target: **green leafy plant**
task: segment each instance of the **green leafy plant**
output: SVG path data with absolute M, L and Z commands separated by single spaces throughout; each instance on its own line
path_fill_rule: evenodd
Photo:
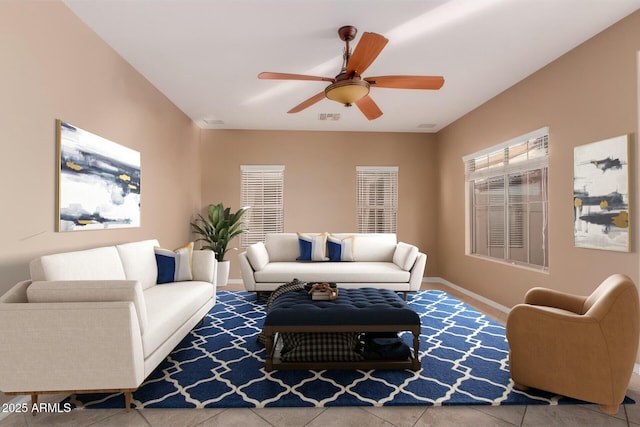
M 231 213 L 230 208 L 225 208 L 222 203 L 217 204 L 210 204 L 207 209 L 207 218 L 199 214 L 195 221 L 191 223 L 192 231 L 196 234 L 202 236 L 195 241 L 202 241 L 206 243 L 201 247 L 215 252 L 215 257 L 219 262 L 223 261 L 227 252 L 231 249 L 238 249 L 236 248 L 228 248 L 229 242 L 235 237 L 249 230 L 242 227 L 241 218 L 248 209 L 248 207 L 242 207 L 236 213 Z

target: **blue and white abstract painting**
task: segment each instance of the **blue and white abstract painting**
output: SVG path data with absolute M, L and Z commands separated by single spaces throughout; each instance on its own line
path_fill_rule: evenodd
M 69 231 L 134 227 L 140 227 L 140 153 L 79 128 L 66 122 L 58 120 L 59 179 L 58 184 L 58 231 Z

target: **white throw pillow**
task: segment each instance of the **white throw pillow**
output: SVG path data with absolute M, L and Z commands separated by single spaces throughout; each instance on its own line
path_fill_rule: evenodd
M 393 258 L 393 263 L 404 270 L 409 271 L 413 266 L 416 260 L 418 253 L 418 249 L 416 246 L 401 242 L 399 242 L 396 247 Z
M 264 243 L 259 242 L 247 247 L 246 254 L 249 261 L 255 272 L 263 269 L 269 262 L 269 256 L 268 252 Z

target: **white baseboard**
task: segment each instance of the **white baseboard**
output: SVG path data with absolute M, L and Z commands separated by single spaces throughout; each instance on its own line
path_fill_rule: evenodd
M 508 314 L 510 310 L 508 307 L 499 304 L 494 301 L 484 297 L 452 283 L 447 280 L 440 277 L 425 277 L 422 282 L 431 282 L 440 283 L 450 287 L 481 302 L 494 308 L 500 311 Z

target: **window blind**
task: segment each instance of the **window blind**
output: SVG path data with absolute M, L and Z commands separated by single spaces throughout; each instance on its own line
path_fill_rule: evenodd
M 241 235 L 241 246 L 245 248 L 252 244 L 259 242 L 264 242 L 266 233 L 284 232 L 284 166 L 276 165 L 241 165 L 241 205 L 250 208 L 244 216 L 244 227 L 250 231 Z
M 548 264 L 547 251 L 548 128 L 543 128 L 462 158 L 465 165 L 465 179 L 471 189 L 468 193 L 470 210 L 467 220 L 467 230 L 470 235 L 470 253 L 503 259 L 510 262 L 539 266 L 546 268 Z
M 397 232 L 398 186 L 398 167 L 387 167 L 357 166 L 356 171 L 357 214 L 358 232 L 363 233 L 393 233 Z

